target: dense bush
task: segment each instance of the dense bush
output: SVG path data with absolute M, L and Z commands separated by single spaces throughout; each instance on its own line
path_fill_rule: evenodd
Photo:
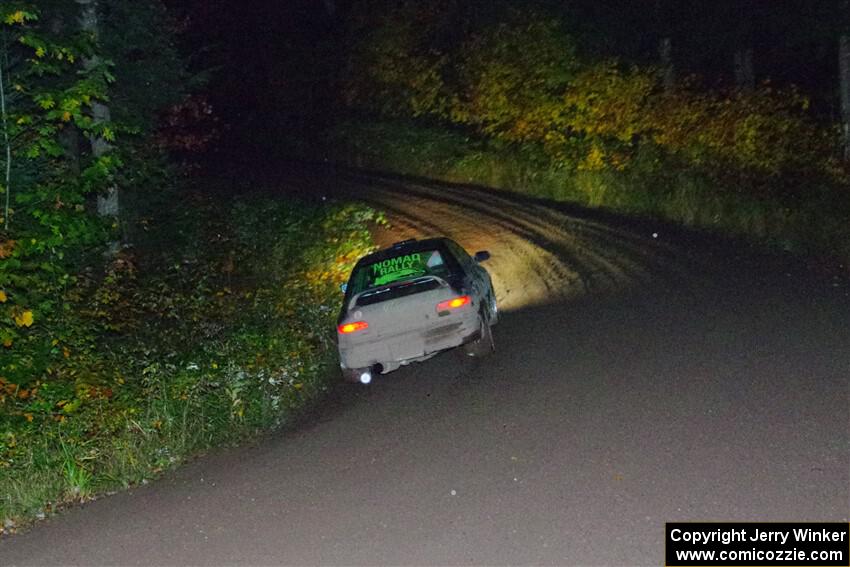
M 683 88 L 676 92 L 659 97 L 652 114 L 653 141 L 663 148 L 682 157 L 689 163 L 702 166 L 708 165 L 718 169 L 734 168 L 746 174 L 751 172 L 763 176 L 772 176 L 795 171 L 830 174 L 834 173 L 836 168 L 837 140 L 830 131 L 820 127 L 805 114 L 809 104 L 806 99 L 794 91 L 777 91 L 765 85 L 752 92 L 732 93 L 703 93 Z
M 453 123 L 473 127 L 477 132 L 507 141 L 539 140 L 550 119 L 550 102 L 564 91 L 573 75 L 577 64 L 572 41 L 563 32 L 557 21 L 525 13 L 521 15 L 513 15 L 509 21 L 496 23 L 475 33 L 459 47 L 458 52 L 451 57 L 453 82 L 444 118 Z
M 313 208 L 306 206 L 181 196 L 185 183 L 167 150 L 178 150 L 182 157 L 212 140 L 216 122 L 203 98 L 189 95 L 192 83 L 173 45 L 173 24 L 159 0 L 80 3 L 74 0 L 3 2 L 0 8 L 0 299 L 0 521 L 35 517 L 54 506 L 142 480 L 199 450 L 278 424 L 321 390 L 332 335 L 337 285 L 355 258 L 370 248 L 366 222 L 374 216 L 371 210 L 353 207 Z M 119 207 L 105 210 L 103 196 L 117 193 Z
M 830 159 L 835 153 L 835 137 L 806 116 L 807 100 L 793 90 L 778 91 L 765 84 L 751 92 L 721 92 L 696 88 L 696 79 L 688 78 L 671 91 L 662 88 L 659 74 L 652 69 L 626 68 L 612 60 L 598 61 L 580 55 L 580 47 L 567 31 L 569 25 L 541 12 L 504 9 L 488 21 L 478 21 L 461 41 L 435 41 L 435 36 L 445 35 L 438 13 L 452 11 L 452 3 L 444 2 L 424 7 L 417 3 L 400 3 L 382 15 L 377 26 L 357 28 L 344 91 L 347 103 L 356 109 L 378 111 L 390 117 L 430 117 L 479 135 L 509 143 L 541 142 L 556 166 L 574 169 L 612 167 L 623 169 L 639 143 L 653 143 L 685 165 L 768 175 L 804 168 L 832 175 L 836 168 Z

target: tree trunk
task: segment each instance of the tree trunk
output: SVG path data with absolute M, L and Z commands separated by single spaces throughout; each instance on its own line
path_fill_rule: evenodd
M 662 84 L 665 92 L 670 92 L 674 89 L 675 83 L 675 71 L 673 61 L 672 51 L 673 39 L 672 41 L 674 19 L 673 12 L 674 4 L 669 0 L 655 0 L 654 5 L 654 34 L 658 39 L 658 53 L 660 64 Z
M 840 94 L 844 156 L 844 160 L 850 162 L 850 34 L 846 33 L 840 36 L 839 47 Z
M 659 43 L 659 55 L 661 63 L 662 77 L 662 83 L 666 92 L 673 90 L 675 82 L 675 71 L 672 58 L 672 39 L 669 37 L 663 37 Z
M 98 5 L 97 0 L 76 0 L 77 4 L 81 6 L 82 11 L 79 20 L 82 31 L 92 34 L 96 39 L 98 34 Z M 120 212 L 119 201 L 119 192 L 117 187 L 113 185 L 107 188 L 106 193 L 97 196 L 97 211 L 102 216 L 118 218 Z M 95 100 L 92 104 L 92 116 L 94 124 L 99 124 L 110 121 L 110 111 L 108 106 Z M 91 147 L 92 155 L 97 158 L 111 151 L 111 145 L 106 139 L 96 136 L 89 136 Z M 90 69 L 98 65 L 100 61 L 97 55 L 83 60 L 84 67 Z
M 744 49 L 738 50 L 734 53 L 734 68 L 735 84 L 737 89 L 742 92 L 752 92 L 755 88 L 755 80 L 753 58 L 753 50 L 750 46 Z

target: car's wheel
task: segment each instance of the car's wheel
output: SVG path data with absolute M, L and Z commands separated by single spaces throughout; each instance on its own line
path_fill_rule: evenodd
M 480 330 L 478 339 L 464 345 L 464 351 L 467 355 L 477 357 L 485 357 L 495 352 L 495 346 L 493 338 L 491 325 L 487 318 L 483 316 L 483 311 L 479 316 L 479 326 Z

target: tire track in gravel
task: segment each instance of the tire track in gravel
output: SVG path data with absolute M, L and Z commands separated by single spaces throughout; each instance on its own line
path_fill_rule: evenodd
M 626 271 L 636 274 L 646 269 L 644 265 L 636 261 L 635 256 L 642 256 L 654 263 L 656 267 L 669 261 L 674 249 L 657 241 L 650 247 L 646 245 L 647 238 L 600 223 L 572 217 L 542 204 L 522 204 L 493 192 L 475 188 L 460 188 L 452 186 L 429 186 L 414 184 L 405 186 L 406 191 L 418 191 L 434 200 L 456 206 L 478 210 L 484 214 L 517 222 L 528 229 L 526 236 L 534 238 L 538 243 L 551 242 L 558 248 L 558 240 L 562 240 L 592 258 L 610 263 L 608 267 L 612 272 Z M 558 238 L 553 240 L 553 231 L 558 234 Z M 474 197 L 480 197 L 488 200 L 482 202 Z M 509 216 L 504 211 L 511 211 Z
M 345 196 L 358 198 L 385 212 L 392 228 L 379 238 L 381 246 L 399 239 L 444 235 L 453 238 L 470 251 L 486 249 L 493 255 L 487 266 L 493 278 L 499 304 L 507 310 L 554 301 L 564 300 L 589 293 L 609 293 L 645 282 L 672 257 L 671 247 L 649 236 L 626 231 L 616 231 L 604 224 L 578 218 L 542 204 L 525 204 L 492 191 L 452 186 L 430 186 L 383 177 L 354 174 Z

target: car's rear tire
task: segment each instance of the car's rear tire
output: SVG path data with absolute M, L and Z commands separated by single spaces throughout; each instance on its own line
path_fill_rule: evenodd
M 495 346 L 492 332 L 492 328 L 487 318 L 483 316 L 483 311 L 479 316 L 478 320 L 480 329 L 479 334 L 479 338 L 462 346 L 467 355 L 479 358 L 489 356 L 495 352 Z
M 489 325 L 492 326 L 498 323 L 499 316 L 499 312 L 498 307 L 495 296 L 491 294 L 490 299 L 490 310 Z

